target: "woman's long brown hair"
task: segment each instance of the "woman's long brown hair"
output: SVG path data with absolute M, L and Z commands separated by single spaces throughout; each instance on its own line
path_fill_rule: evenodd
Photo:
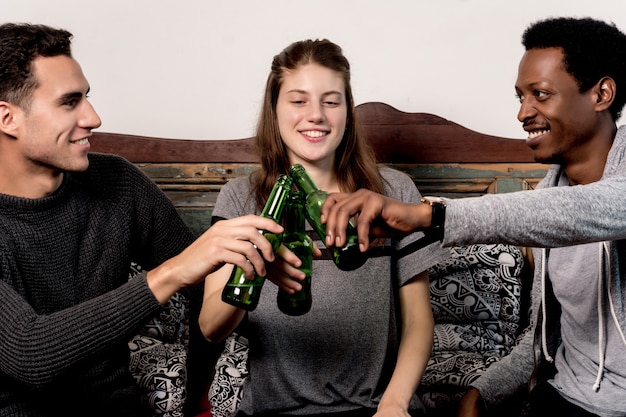
M 383 181 L 377 168 L 374 152 L 359 133 L 350 81 L 350 65 L 339 46 L 327 40 L 306 40 L 293 43 L 274 57 L 266 85 L 265 94 L 256 134 L 256 149 L 260 158 L 261 168 L 251 177 L 257 205 L 263 207 L 279 175 L 287 173 L 290 165 L 286 147 L 280 135 L 276 112 L 276 106 L 285 71 L 294 70 L 303 65 L 314 63 L 342 74 L 344 82 L 347 105 L 347 116 L 346 129 L 341 143 L 336 150 L 335 171 L 340 191 L 352 192 L 363 187 L 379 193 L 384 193 Z

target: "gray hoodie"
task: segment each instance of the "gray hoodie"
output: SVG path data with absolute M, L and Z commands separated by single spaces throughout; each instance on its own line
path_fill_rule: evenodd
M 602 179 L 587 185 L 555 187 L 562 168 L 558 165 L 552 166 L 536 190 L 447 201 L 444 246 L 454 246 L 478 243 L 505 243 L 536 248 L 554 248 L 594 242 L 604 242 L 598 258 L 604 272 L 600 288 L 607 293 L 608 305 L 602 307 L 608 309 L 626 350 L 626 309 L 624 305 L 626 298 L 626 242 L 621 242 L 626 236 L 626 126 L 621 126 L 618 130 L 607 160 Z M 560 340 L 558 304 L 545 280 L 545 249 L 533 249 L 535 268 L 532 292 L 532 307 L 533 329 L 525 333 L 510 354 L 490 367 L 485 374 L 472 384 L 479 390 L 487 406 L 497 404 L 530 382 L 530 389 L 538 382 L 548 378 L 553 374 L 545 371 L 554 356 Z M 597 382 L 593 389 L 600 389 L 604 358 L 600 357 Z M 604 323 L 600 322 L 598 328 L 605 328 Z

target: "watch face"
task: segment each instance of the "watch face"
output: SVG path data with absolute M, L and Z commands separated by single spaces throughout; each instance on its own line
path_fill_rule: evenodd
M 425 203 L 430 205 L 432 210 L 431 219 L 429 230 L 433 233 L 437 233 L 437 234 L 442 241 L 445 220 L 445 216 L 446 206 L 445 200 L 439 197 L 424 197 L 421 201 Z
M 426 196 L 428 197 L 423 197 L 421 201 L 425 203 L 432 204 L 430 205 L 436 204 L 440 204 L 445 205 L 445 201 L 443 198 L 439 197 Z

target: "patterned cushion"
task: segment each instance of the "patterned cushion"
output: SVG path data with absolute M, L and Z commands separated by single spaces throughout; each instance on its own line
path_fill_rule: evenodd
M 187 350 L 183 344 L 173 343 L 165 343 L 149 336 L 137 335 L 129 343 L 131 354 L 130 369 L 143 394 L 145 400 L 155 416 L 174 417 L 183 417 L 183 408 L 186 395 L 186 364 Z
M 245 337 L 236 333 L 232 333 L 226 340 L 224 350 L 220 356 L 215 366 L 215 376 L 211 383 L 208 396 L 211 407 L 211 412 L 213 417 L 229 417 L 236 414 L 241 398 L 241 389 L 249 371 L 247 366 L 248 356 L 248 342 Z
M 183 417 L 183 408 L 186 397 L 186 383 L 187 377 L 186 368 L 189 338 L 188 313 L 188 299 L 181 293 L 177 293 L 168 302 L 158 316 L 149 321 L 129 342 L 130 356 L 130 364 L 129 368 L 144 396 L 144 400 L 149 406 L 155 416 L 172 417 Z M 132 279 L 142 272 L 141 266 L 132 263 L 128 279 Z
M 465 388 L 492 364 L 508 353 L 514 345 L 519 330 L 521 294 L 521 278 L 524 261 L 521 250 L 515 246 L 499 245 L 473 245 L 451 249 L 451 257 L 429 269 L 431 300 L 435 323 L 433 351 L 419 389 L 420 398 L 428 409 L 454 407 L 464 392 Z

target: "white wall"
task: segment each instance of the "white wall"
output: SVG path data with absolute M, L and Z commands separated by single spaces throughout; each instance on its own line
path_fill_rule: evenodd
M 74 53 L 91 84 L 91 99 L 103 120 L 102 131 L 176 138 L 234 139 L 253 135 L 262 93 L 272 57 L 291 42 L 307 38 L 327 38 L 341 45 L 352 66 L 355 102 L 383 101 L 403 111 L 434 113 L 474 130 L 495 135 L 520 138 L 525 137 L 515 116 L 518 108 L 513 89 L 519 60 L 523 52 L 519 39 L 526 26 L 537 19 L 558 15 L 594 17 L 612 21 L 622 30 L 626 30 L 626 17 L 623 0 L 436 0 L 177 0 L 1 0 L 3 21 L 42 23 L 65 28 L 74 34 Z

